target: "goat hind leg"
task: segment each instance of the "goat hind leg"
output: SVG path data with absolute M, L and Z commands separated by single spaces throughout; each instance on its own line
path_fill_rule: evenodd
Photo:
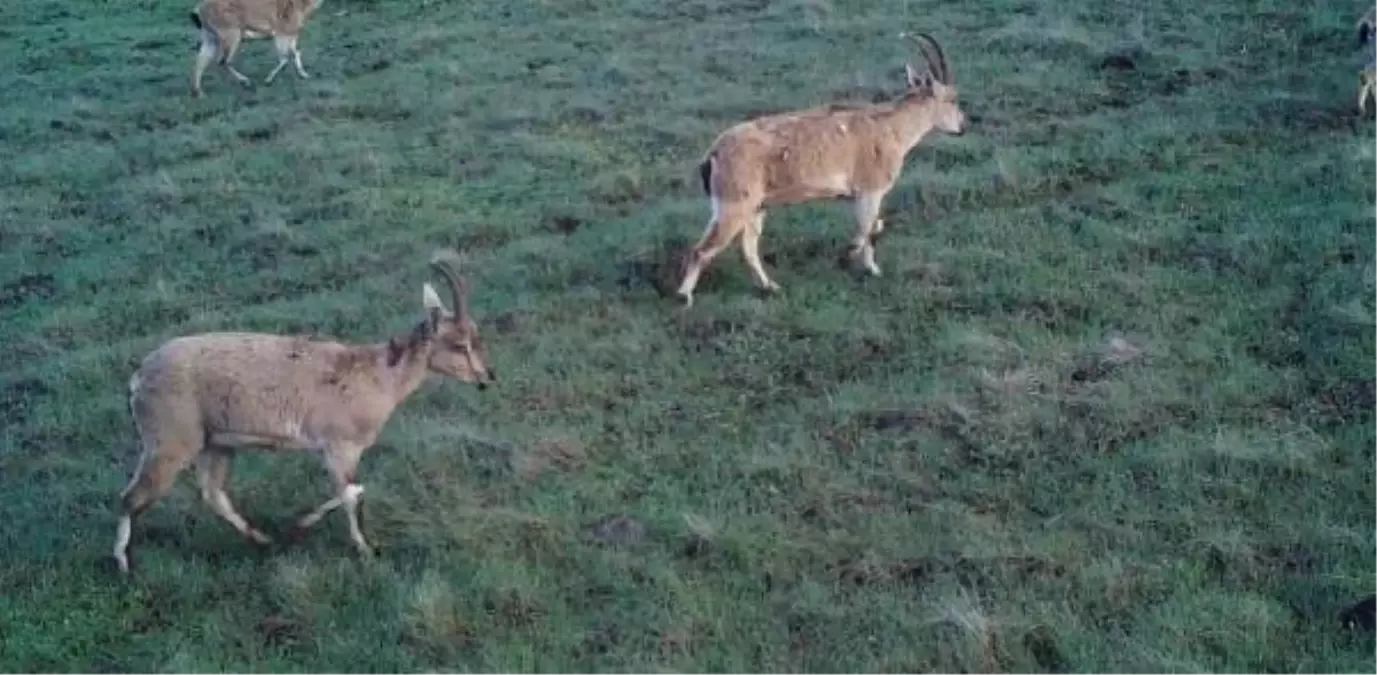
M 722 208 L 714 198 L 713 203 L 714 217 L 700 240 L 689 253 L 685 260 L 683 277 L 677 293 L 687 306 L 692 306 L 692 294 L 701 274 L 708 264 L 737 238 L 745 228 L 749 219 L 754 217 L 754 213 L 747 215 L 731 212 Z
M 225 490 L 228 480 L 233 459 L 233 451 L 228 449 L 208 448 L 197 459 L 197 472 L 203 500 L 214 512 L 229 523 L 242 535 L 259 545 L 271 544 L 271 539 L 252 526 L 236 511 Z
M 759 286 L 764 290 L 771 293 L 780 291 L 780 286 L 769 278 L 765 271 L 759 255 L 759 243 L 762 235 L 765 213 L 761 210 L 743 230 L 741 242 L 743 255 Z
M 176 477 L 189 461 L 191 455 L 195 453 L 194 447 L 187 452 L 175 452 L 160 454 L 158 447 L 147 448 L 132 479 L 121 495 L 122 511 L 117 527 L 113 556 L 121 573 L 129 573 L 128 549 L 132 535 L 132 523 L 158 500 L 167 493 L 175 482 Z
M 201 83 L 205 71 L 209 64 L 214 61 L 219 51 L 218 45 L 212 33 L 202 31 L 202 40 L 195 59 L 191 81 L 191 88 L 193 96 L 198 98 L 203 96 Z

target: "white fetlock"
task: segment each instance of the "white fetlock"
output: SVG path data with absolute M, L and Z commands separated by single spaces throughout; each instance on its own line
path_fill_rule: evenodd
M 129 569 L 129 564 L 127 554 L 128 545 L 131 537 L 132 525 L 132 519 L 126 515 L 121 518 L 117 527 L 116 542 L 113 551 L 113 556 L 121 573 L 128 573 Z

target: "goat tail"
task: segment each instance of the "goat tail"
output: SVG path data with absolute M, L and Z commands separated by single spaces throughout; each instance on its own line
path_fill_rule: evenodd
M 698 165 L 698 170 L 701 180 L 704 192 L 710 196 L 712 194 L 711 181 L 713 170 L 713 157 L 710 155 Z

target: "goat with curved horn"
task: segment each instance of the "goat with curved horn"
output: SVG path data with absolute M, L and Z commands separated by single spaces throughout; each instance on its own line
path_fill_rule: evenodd
M 297 521 L 298 530 L 311 527 L 336 508 L 345 510 L 351 539 L 361 554 L 372 550 L 359 527 L 361 486 L 355 473 L 362 453 L 371 446 L 394 411 L 431 373 L 485 387 L 497 377 L 486 361 L 477 326 L 468 313 L 464 279 L 446 264 L 433 263 L 449 283 L 457 314 L 448 315 L 436 290 L 428 282 L 422 285 L 422 305 L 427 315 L 408 331 L 378 344 L 353 344 L 305 337 L 250 333 L 207 333 L 171 339 L 146 357 L 130 381 L 130 406 L 143 448 L 139 464 L 122 495 L 123 513 L 117 526 L 113 555 L 122 573 L 129 570 L 128 550 L 133 522 L 171 489 L 179 472 L 194 465 L 206 505 L 242 535 L 259 544 L 270 543 L 267 536 L 249 524 L 235 509 L 225 490 L 237 446 L 318 451 L 335 491 L 333 497 Z
M 697 168 L 712 207 L 712 218 L 700 240 L 685 257 L 678 294 L 684 303 L 691 304 L 698 279 L 711 260 L 739 239 L 746 262 L 760 288 L 773 292 L 780 287 L 767 276 L 760 259 L 759 242 L 767 208 L 830 198 L 850 201 L 857 225 L 847 256 L 860 261 L 871 275 L 881 275 L 875 260 L 875 243 L 885 224 L 879 217 L 882 200 L 893 187 L 909 151 L 933 130 L 958 136 L 966 130 L 966 117 L 959 104 L 944 51 L 927 33 L 900 34 L 915 40 L 929 66 L 922 74 L 906 63 L 907 91 L 894 102 L 861 105 L 828 105 L 755 118 L 722 131 Z

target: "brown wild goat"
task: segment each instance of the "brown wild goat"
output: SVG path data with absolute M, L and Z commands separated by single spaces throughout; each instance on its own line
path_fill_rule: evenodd
M 358 524 L 358 503 L 364 488 L 355 482 L 355 472 L 362 453 L 371 446 L 396 407 L 417 389 L 430 371 L 483 387 L 497 376 L 486 364 L 476 325 L 468 313 L 465 280 L 446 264 L 432 262 L 434 269 L 448 281 L 454 312 L 448 311 L 430 283 L 423 284 L 424 317 L 411 331 L 380 344 L 363 346 L 267 334 L 209 333 L 172 339 L 148 355 L 130 381 L 130 404 L 143 449 L 136 472 L 122 494 L 123 513 L 118 525 L 113 555 L 121 572 L 127 572 L 132 522 L 170 489 L 179 473 L 194 461 L 203 501 L 241 534 L 262 545 L 271 541 L 236 512 L 225 490 L 237 446 L 256 446 L 279 450 L 319 451 L 333 485 L 334 497 L 297 521 L 298 532 L 312 526 L 332 510 L 344 505 L 352 541 L 363 555 L 372 553 Z
M 1377 7 L 1371 7 L 1358 23 L 1358 34 L 1359 44 L 1365 51 L 1365 57 L 1364 66 L 1360 73 L 1360 88 L 1358 96 L 1359 112 L 1365 112 L 1366 102 L 1369 96 L 1375 93 L 1377 85 L 1377 45 L 1372 44 L 1377 41 Z
M 702 238 L 686 256 L 678 296 L 691 306 L 693 291 L 705 266 L 740 236 L 743 255 L 758 285 L 769 292 L 780 288 L 767 276 L 759 257 L 759 243 L 767 207 L 824 199 L 849 199 L 857 222 L 849 256 L 859 257 L 870 275 L 881 275 L 874 258 L 875 241 L 885 225 L 878 217 L 882 201 L 897 179 L 907 153 L 933 129 L 955 135 L 963 134 L 966 125 L 944 52 L 929 34 L 912 35 L 928 65 L 922 73 L 906 63 L 907 92 L 897 101 L 867 105 L 831 105 L 756 118 L 728 128 L 715 141 L 699 168 L 703 186 L 711 200 L 712 218 Z
M 201 81 L 204 71 L 211 61 L 217 59 L 235 79 L 246 86 L 251 84 L 250 79 L 235 69 L 231 64 L 242 40 L 273 37 L 280 61 L 265 79 L 264 84 L 270 84 L 290 60 L 299 76 L 304 79 L 309 77 L 303 67 L 297 43 L 299 33 L 304 23 L 320 5 L 323 0 L 203 0 L 191 14 L 192 23 L 200 30 L 200 46 L 196 56 L 191 85 L 193 96 L 202 96 Z

